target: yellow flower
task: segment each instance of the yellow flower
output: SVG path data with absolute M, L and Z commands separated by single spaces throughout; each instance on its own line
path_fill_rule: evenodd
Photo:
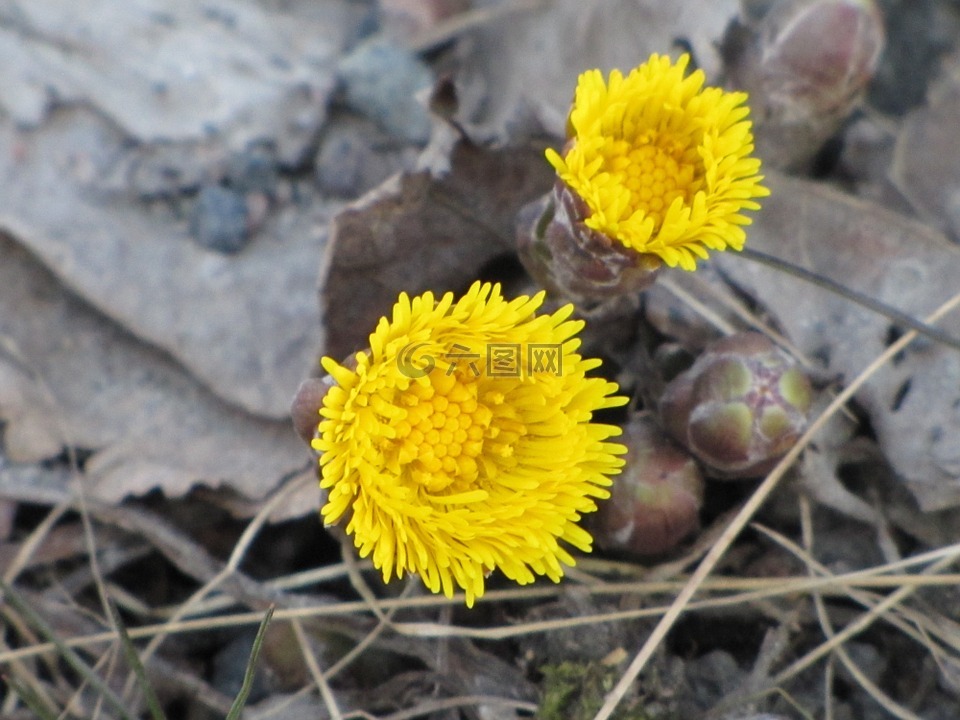
M 752 157 L 753 141 L 745 93 L 704 86 L 705 77 L 701 69 L 683 77 L 690 58 L 684 54 L 674 66 L 668 57 L 655 55 L 624 77 L 620 71 L 612 71 L 607 83 L 598 69 L 581 74 L 569 120 L 571 139 L 564 157 L 549 149 L 546 156 L 562 180 L 586 203 L 590 213 L 585 225 L 641 253 L 656 254 L 667 264 L 694 271 L 697 257 L 707 258 L 707 250 L 741 249 L 746 238 L 742 226 L 751 223 L 740 211 L 760 209 L 754 199 L 770 194 L 761 184 L 760 160 Z
M 625 404 L 614 383 L 585 375 L 601 363 L 576 354 L 583 322 L 567 320 L 574 309 L 570 304 L 550 315 L 534 315 L 545 294 L 506 301 L 497 285 L 475 283 L 457 303 L 450 292 L 437 301 L 431 292 L 412 299 L 402 293 L 390 319 L 382 318 L 370 339 L 369 350 L 355 354 L 355 370 L 324 357 L 321 364 L 337 383 L 324 397 L 315 449 L 321 453 L 322 487 L 330 490 L 321 515 L 330 525 L 349 515 L 347 529 L 363 558 L 369 555 L 386 580 L 417 572 L 430 590 L 452 596 L 455 584 L 465 591 L 468 606 L 484 591 L 484 577 L 495 568 L 521 584 L 532 582 L 536 573 L 558 581 L 573 559 L 559 541 L 589 552 L 593 538 L 576 524 L 582 514 L 596 510 L 595 498 L 608 498 L 609 475 L 619 472 L 625 447 L 606 440 L 621 433 L 618 427 L 590 422 L 595 411 Z

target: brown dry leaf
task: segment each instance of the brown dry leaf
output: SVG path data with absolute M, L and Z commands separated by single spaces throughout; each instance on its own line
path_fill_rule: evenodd
M 893 164 L 890 171 L 891 180 L 908 199 L 921 216 L 960 240 L 960 145 L 956 121 L 960 114 L 960 56 L 955 56 L 952 64 L 929 94 L 927 104 L 911 113 L 908 117 L 897 140 Z
M 325 97 L 333 87 L 333 63 L 341 46 L 346 2 L 325 0 L 325 23 L 262 8 L 260 4 L 241 0 L 141 0 L 130 4 L 107 0 L 45 0 L 41 2 L 4 2 L 0 12 L 0 85 L 4 90 L 0 105 L 18 126 L 40 126 L 54 104 L 84 103 L 96 109 L 138 143 L 180 143 L 217 135 L 230 148 L 240 150 L 251 140 L 273 143 L 282 157 L 294 161 L 311 141 L 325 114 Z
M 85 484 L 93 497 L 112 502 L 129 495 L 141 495 L 158 488 L 171 497 L 182 495 L 197 483 L 213 487 L 226 485 L 249 499 L 263 499 L 283 478 L 310 463 L 308 451 L 286 421 L 272 421 L 252 416 L 214 397 L 165 355 L 145 345 L 65 291 L 53 277 L 21 248 L 7 239 L 0 239 L 0 336 L 4 341 L 4 352 L 0 353 L 0 376 L 16 372 L 16 383 L 0 382 L 0 420 L 5 420 L 4 455 L 22 460 L 39 460 L 66 443 L 96 451 L 85 465 Z M 41 400 L 24 404 L 22 398 Z
M 338 214 L 332 224 L 326 267 L 321 280 L 321 305 L 325 311 L 326 353 L 340 359 L 364 347 L 379 318 L 388 313 L 402 290 L 413 296 L 428 289 L 436 292 L 461 289 L 475 277 L 483 264 L 500 255 L 514 252 L 514 221 L 520 207 L 547 191 L 553 181 L 552 170 L 543 157 L 543 145 L 486 149 L 461 140 L 451 149 L 449 172 L 437 177 L 427 170 L 394 177 Z
M 106 0 L 47 0 L 41 3 L 6 2 L 0 8 L 0 177 L 6 178 L 0 202 L 0 226 L 42 259 L 68 286 L 137 335 L 166 350 L 220 396 L 252 413 L 283 418 L 299 380 L 315 360 L 320 342 L 319 316 L 314 297 L 316 270 L 330 211 L 313 195 L 273 211 L 242 253 L 228 257 L 199 248 L 189 236 L 182 193 L 221 179 L 227 159 L 252 147 L 268 148 L 271 160 L 291 165 L 308 156 L 326 116 L 327 100 L 335 84 L 335 63 L 358 12 L 348 0 L 325 0 L 322 14 L 265 8 L 247 0 L 148 0 L 120 4 Z
M 697 0 L 608 0 L 588 2 L 581 0 L 555 0 L 543 4 L 543 10 L 508 15 L 484 26 L 475 34 L 466 69 L 476 73 L 471 82 L 466 79 L 465 101 L 469 104 L 471 95 L 484 97 L 477 111 L 479 122 L 499 134 L 504 134 L 507 127 L 532 113 L 552 131 L 561 135 L 578 74 L 590 68 L 629 70 L 645 60 L 653 53 L 678 53 L 676 42 L 683 41 L 692 48 L 696 60 L 711 78 L 716 78 L 721 64 L 717 47 L 728 24 L 739 12 L 738 0 L 717 0 L 707 3 Z
M 772 191 L 749 231 L 749 247 L 795 263 L 886 303 L 914 317 L 922 318 L 957 292 L 960 275 L 960 250 L 935 230 L 869 202 L 853 198 L 827 186 L 768 173 L 768 183 Z M 924 511 L 960 507 L 960 377 L 960 351 L 923 339 L 914 342 L 895 362 L 882 368 L 856 396 L 868 414 L 881 448 Z M 886 319 L 839 296 L 786 274 L 729 253 L 717 257 L 719 267 L 773 313 L 801 351 L 824 362 L 827 372 L 851 380 L 904 331 Z M 960 318 L 956 313 L 942 322 L 943 329 L 960 338 Z
M 314 362 L 322 339 L 315 297 L 316 272 L 332 208 L 314 195 L 274 212 L 243 252 L 230 256 L 204 250 L 189 238 L 186 220 L 178 217 L 173 203 L 151 203 L 98 191 L 94 180 L 124 142 L 124 137 L 89 109 L 77 108 L 53 113 L 39 129 L 26 133 L 15 128 L 10 120 L 0 120 L 0 146 L 10 150 L 0 155 L 0 177 L 10 178 L 0 196 L 0 227 L 29 249 L 76 292 L 137 335 L 167 351 L 221 397 L 253 413 L 275 418 L 285 417 L 298 382 Z
M 3 427 L 4 455 L 13 462 L 28 462 L 54 456 L 59 453 L 64 443 L 58 428 L 56 412 L 42 388 L 35 383 L 22 363 L 15 345 L 4 334 L 0 356 L 0 419 L 7 424 Z

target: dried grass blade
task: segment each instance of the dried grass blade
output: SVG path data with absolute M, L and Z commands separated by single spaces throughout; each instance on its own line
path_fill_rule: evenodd
M 266 612 L 253 643 L 242 686 L 225 720 L 239 720 L 252 687 L 256 669 L 256 665 L 261 649 L 267 628 L 274 614 L 274 608 L 272 605 Z
M 162 709 L 160 701 L 147 677 L 145 668 L 115 605 L 111 601 L 110 608 L 116 630 L 119 635 L 124 654 L 136 677 L 141 689 L 144 694 L 144 698 L 153 720 L 167 720 L 166 716 Z
M 63 658 L 82 678 L 99 692 L 104 700 L 125 720 L 134 720 L 121 699 L 93 670 L 85 661 L 58 636 L 54 630 L 19 593 L 1 579 L 0 588 L 7 602 L 26 618 L 48 642 L 52 643 Z
M 31 687 L 14 676 L 5 674 L 0 674 L 0 680 L 9 687 L 36 716 L 41 720 L 58 720 L 58 714 L 49 708 L 42 697 Z

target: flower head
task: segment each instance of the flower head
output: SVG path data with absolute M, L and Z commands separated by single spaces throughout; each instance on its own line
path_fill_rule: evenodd
M 617 427 L 590 422 L 595 411 L 624 404 L 614 383 L 585 375 L 601 363 L 576 354 L 582 321 L 570 321 L 571 304 L 552 314 L 534 315 L 545 295 L 505 300 L 498 285 L 476 283 L 457 303 L 449 292 L 437 301 L 431 292 L 412 299 L 402 293 L 390 319 L 383 317 L 371 337 L 369 350 L 355 354 L 355 370 L 323 357 L 322 365 L 338 384 L 325 394 L 315 449 L 321 453 L 322 487 L 330 490 L 321 514 L 330 525 L 349 515 L 347 527 L 362 557 L 370 556 L 386 582 L 407 572 L 419 574 L 428 588 L 452 596 L 455 584 L 465 590 L 468 606 L 484 591 L 484 577 L 495 568 L 523 585 L 539 574 L 557 581 L 574 560 L 559 541 L 589 552 L 593 538 L 577 524 L 582 514 L 596 510 L 595 498 L 608 498 L 609 475 L 620 471 L 623 446 L 606 440 L 621 433 Z
M 769 193 L 761 184 L 760 161 L 752 157 L 753 143 L 745 93 L 704 86 L 705 76 L 701 69 L 683 77 L 690 58 L 685 54 L 673 65 L 669 57 L 655 55 L 625 76 L 615 69 L 606 82 L 598 69 L 581 74 L 569 120 L 571 136 L 564 157 L 549 149 L 546 156 L 564 182 L 583 200 L 589 209 L 586 225 L 641 253 L 657 255 L 668 265 L 694 270 L 697 257 L 707 258 L 707 249 L 742 248 L 746 237 L 742 227 L 751 221 L 740 212 L 760 208 L 754 200 Z

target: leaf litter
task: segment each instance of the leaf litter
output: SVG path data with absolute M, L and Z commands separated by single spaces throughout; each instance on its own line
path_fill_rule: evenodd
M 363 347 L 370 330 L 402 291 L 414 295 L 431 288 L 438 292 L 468 287 L 478 268 L 512 251 L 513 221 L 522 206 L 534 198 L 550 180 L 550 171 L 539 162 L 544 145 L 535 143 L 501 150 L 486 150 L 465 139 L 452 138 L 453 147 L 443 153 L 446 170 L 435 177 L 430 169 L 395 177 L 339 213 L 333 220 L 321 291 L 327 336 L 326 353 L 341 358 Z M 429 164 L 433 148 L 424 160 Z M 477 186 L 485 188 L 483 193 L 476 193 Z
M 589 67 L 630 67 L 652 53 L 689 49 L 714 82 L 724 78 L 722 40 L 741 8 L 762 16 L 764 3 L 518 3 L 500 14 L 483 12 L 496 4 L 339 2 L 142 2 L 116 9 L 96 0 L 57 2 L 0 6 L 0 171 L 7 180 L 0 204 L 0 502 L 0 570 L 92 666 L 105 646 L 83 638 L 113 630 L 89 592 L 96 587 L 120 605 L 133 644 L 170 632 L 143 664 L 166 710 L 222 718 L 242 685 L 251 717 L 339 717 L 354 711 L 390 716 L 517 718 L 539 711 L 592 718 L 689 575 L 757 485 L 722 481 L 708 487 L 701 536 L 662 558 L 581 557 L 564 584 L 509 588 L 496 580 L 472 614 L 408 585 L 399 596 L 320 527 L 312 458 L 288 424 L 289 399 L 323 353 L 342 358 L 357 350 L 399 292 L 464 290 L 477 276 L 536 291 L 516 263 L 513 240 L 515 214 L 554 182 L 541 151 L 558 144 L 576 75 Z M 960 357 L 955 349 L 921 337 L 868 377 L 844 417 L 831 420 L 756 519 L 799 544 L 798 526 L 812 534 L 812 557 L 788 553 L 767 534 L 742 533 L 725 554 L 613 717 L 783 717 L 805 715 L 929 717 L 957 708 L 956 578 L 896 564 L 931 551 L 944 573 L 955 555 L 960 501 Z M 851 148 L 811 158 L 817 175 L 766 173 L 772 192 L 748 232 L 748 248 L 775 255 L 921 320 L 957 291 L 955 139 L 948 128 L 956 93 L 956 60 L 946 53 L 942 67 L 929 63 L 930 95 L 901 120 L 864 105 L 827 143 L 857 140 L 877 127 L 885 138 L 862 163 L 851 162 Z M 717 335 L 751 325 L 777 336 L 815 372 L 821 406 L 909 330 L 898 322 L 752 259 L 727 253 L 691 277 L 672 272 L 641 301 L 594 313 L 597 331 L 587 336 L 626 390 L 643 399 Z M 337 64 L 372 30 L 403 47 L 413 17 L 417 31 L 448 39 L 412 60 L 455 79 L 460 105 L 433 119 L 432 141 L 385 131 L 380 108 L 350 102 Z M 24 633 L 26 616 L 7 605 L 0 664 L 45 705 L 64 707 L 81 674 L 37 662 L 44 646 Z M 858 618 L 852 607 L 873 607 L 890 591 L 886 625 L 863 619 L 860 634 L 845 639 L 836 678 L 829 662 L 790 674 L 799 659 L 834 632 Z M 955 14 L 946 0 L 917 4 L 883 0 L 887 14 L 922 20 Z M 254 633 L 268 604 L 277 606 L 250 686 L 243 681 Z M 1 691 L 6 715 L 30 717 L 15 693 Z M 369 183 L 420 154 L 416 166 L 371 189 Z M 74 700 L 81 716 L 98 700 L 89 688 Z M 876 585 L 855 591 L 849 572 L 867 573 Z M 960 321 L 950 315 L 936 327 L 960 338 Z M 91 529 L 99 571 L 84 557 Z M 201 198 L 225 198 L 200 219 Z M 113 681 L 130 670 L 117 653 Z M 812 590 L 805 572 L 829 576 Z M 198 672 L 191 659 L 202 658 L 215 672 Z
M 54 457 L 66 445 L 93 450 L 85 465 L 86 490 L 92 497 L 114 502 L 161 487 L 172 497 L 187 493 L 196 483 L 216 487 L 224 483 L 248 498 L 262 499 L 276 482 L 304 465 L 306 456 L 297 439 L 290 437 L 288 422 L 248 414 L 212 394 L 166 355 L 140 341 L 72 296 L 36 261 L 7 239 L 3 244 L 2 291 L 0 295 L 0 332 L 13 352 L 3 352 L 3 377 L 19 381 L 5 384 L 0 404 L 5 422 L 5 455 L 10 461 L 29 462 Z
M 818 184 L 782 177 L 771 177 L 772 196 L 751 229 L 751 247 L 795 263 L 884 302 L 913 317 L 922 318 L 956 290 L 956 279 L 960 274 L 960 249 L 933 228 Z M 960 357 L 956 350 L 923 338 L 908 349 L 889 366 L 877 372 L 858 397 L 891 463 L 925 511 L 948 509 L 960 506 L 960 472 L 954 439 L 960 428 Z M 844 382 L 905 332 L 906 328 L 831 293 L 763 266 L 732 257 L 717 262 L 735 284 L 763 305 L 804 353 L 820 360 L 824 372 Z M 960 335 L 960 321 L 950 317 L 938 326 L 955 336 Z
M 303 371 L 313 362 L 320 340 L 315 305 L 310 293 L 331 207 L 314 193 L 277 208 L 245 253 L 229 256 L 203 250 L 192 241 L 182 215 L 201 184 L 217 184 L 232 153 L 246 152 L 251 142 L 271 149 L 274 165 L 300 163 L 325 118 L 326 98 L 334 87 L 334 63 L 342 38 L 326 23 L 309 24 L 244 3 L 193 4 L 145 3 L 115 11 L 105 3 L 90 3 L 87 14 L 77 15 L 75 3 L 55 2 L 40 6 L 12 4 L 1 37 L 9 57 L 2 70 L 6 116 L 0 142 L 7 149 L 0 161 L 7 191 L 0 203 L 0 225 L 43 260 L 72 289 L 136 335 L 170 353 L 223 398 L 251 412 L 279 419 Z M 148 202 L 143 198 L 167 195 L 168 202 Z M 110 23 L 95 21 L 109 11 Z

